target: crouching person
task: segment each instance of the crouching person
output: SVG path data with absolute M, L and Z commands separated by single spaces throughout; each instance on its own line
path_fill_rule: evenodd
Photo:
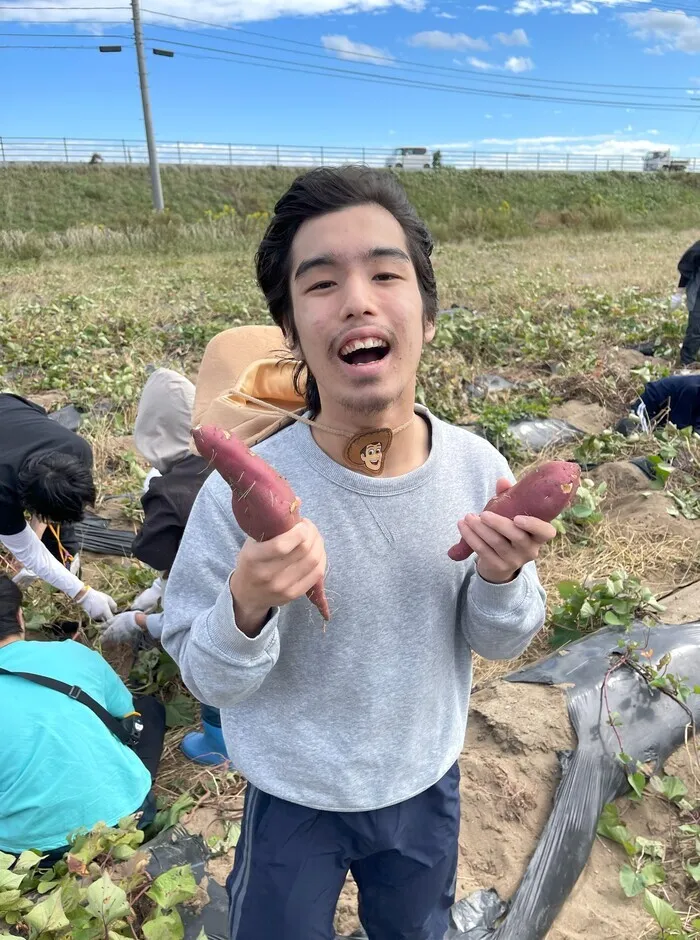
M 112 826 L 124 817 L 141 811 L 140 829 L 151 823 L 155 812 L 155 801 L 151 792 L 162 752 L 165 729 L 165 707 L 153 697 L 134 698 L 108 663 L 96 652 L 72 640 L 49 642 L 25 642 L 21 589 L 7 577 L 0 574 L 0 710 L 12 719 L 4 722 L 0 768 L 0 850 L 14 855 L 30 849 L 47 856 L 41 865 L 55 864 L 68 849 L 69 834 L 80 828 L 90 829 L 99 822 Z M 127 744 L 118 735 L 132 738 Z

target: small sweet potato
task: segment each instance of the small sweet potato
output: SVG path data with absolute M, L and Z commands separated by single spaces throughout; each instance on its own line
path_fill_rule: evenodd
M 513 486 L 500 495 L 493 497 L 483 509 L 510 519 L 523 515 L 533 516 L 547 522 L 551 522 L 573 501 L 580 482 L 580 469 L 577 464 L 564 461 L 548 461 L 525 475 Z M 474 551 L 463 538 L 447 551 L 450 558 L 457 561 L 466 560 Z
M 299 510 L 300 502 L 285 479 L 272 468 L 262 457 L 253 453 L 241 439 L 213 425 L 196 427 L 192 433 L 197 449 L 202 457 L 209 460 L 232 489 L 232 511 L 242 530 L 256 541 L 265 541 L 289 530 L 301 520 Z M 319 610 L 325 621 L 330 621 L 330 613 L 322 578 L 308 593 L 308 597 Z

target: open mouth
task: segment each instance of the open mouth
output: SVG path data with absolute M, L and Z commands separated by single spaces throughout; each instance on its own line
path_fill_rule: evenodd
M 389 351 L 389 345 L 385 340 L 377 338 L 370 338 L 359 340 L 352 340 L 344 345 L 339 351 L 339 355 L 342 360 L 349 365 L 359 366 L 377 362 L 385 358 Z

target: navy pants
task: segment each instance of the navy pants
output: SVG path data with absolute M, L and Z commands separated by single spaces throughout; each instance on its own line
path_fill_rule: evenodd
M 230 940 L 334 940 L 333 923 L 337 902 L 349 870 L 358 885 L 360 920 L 370 940 L 442 940 L 454 900 L 459 830 L 459 769 L 456 763 L 438 783 L 415 797 L 397 805 L 371 812 L 339 813 L 313 810 L 279 799 L 248 785 L 241 833 L 227 887 L 229 896 Z

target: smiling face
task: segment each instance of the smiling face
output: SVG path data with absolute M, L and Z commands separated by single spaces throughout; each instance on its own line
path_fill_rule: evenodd
M 391 213 L 376 204 L 365 204 L 321 215 L 302 224 L 292 243 L 290 286 L 294 323 L 298 337 L 299 351 L 317 382 L 324 416 L 349 417 L 353 415 L 383 415 L 398 405 L 414 405 L 416 373 L 424 341 L 430 341 L 436 329 L 430 324 L 424 329 L 423 302 L 403 229 Z

